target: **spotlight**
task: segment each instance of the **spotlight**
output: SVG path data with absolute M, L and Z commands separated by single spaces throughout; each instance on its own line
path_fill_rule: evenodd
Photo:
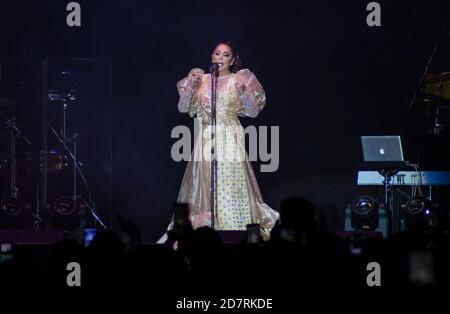
M 364 195 L 359 197 L 352 203 L 351 212 L 351 223 L 352 227 L 356 230 L 363 231 L 373 231 L 377 229 L 379 225 L 379 212 L 378 214 L 379 206 L 379 202 L 375 198 L 371 196 Z

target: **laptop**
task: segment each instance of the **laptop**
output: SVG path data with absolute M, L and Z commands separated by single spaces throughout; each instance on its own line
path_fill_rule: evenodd
M 392 161 L 403 162 L 404 160 L 402 147 L 401 140 L 400 136 L 361 136 L 361 141 L 363 153 L 364 161 L 367 162 L 377 162 Z

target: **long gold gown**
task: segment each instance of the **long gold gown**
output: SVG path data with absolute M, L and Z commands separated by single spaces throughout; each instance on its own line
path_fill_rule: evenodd
M 256 117 L 266 104 L 265 91 L 253 73 L 246 69 L 217 78 L 216 123 L 216 146 L 217 176 L 215 188 L 215 195 L 214 226 L 216 230 L 245 230 L 248 223 L 259 223 L 263 239 L 268 239 L 272 228 L 279 218 L 279 214 L 264 203 L 257 181 L 245 150 L 244 131 L 237 116 Z M 191 159 L 188 163 L 181 185 L 177 201 L 181 203 L 188 203 L 190 208 L 190 218 L 194 229 L 203 226 L 211 226 L 211 162 L 210 149 L 212 144 L 211 139 L 210 117 L 211 111 L 211 76 L 198 69 L 192 69 L 188 76 L 177 83 L 180 99 L 178 105 L 179 111 L 187 113 L 195 119 L 199 131 L 196 139 Z M 202 72 L 201 82 L 193 89 L 192 75 L 195 71 Z M 246 86 L 240 96 L 235 86 Z M 168 237 L 166 233 L 157 243 L 164 243 Z M 171 222 L 168 231 L 173 226 Z

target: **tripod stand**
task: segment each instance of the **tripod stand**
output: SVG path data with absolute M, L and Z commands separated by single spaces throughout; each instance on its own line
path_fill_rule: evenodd
M 98 225 L 100 229 L 112 224 L 111 207 L 112 196 L 111 189 L 111 131 L 112 69 L 111 60 L 83 58 L 43 58 L 41 65 L 42 88 L 41 107 L 42 117 L 41 121 L 42 143 L 40 147 L 41 155 L 41 205 L 42 211 L 52 215 L 53 227 L 59 226 L 65 228 L 64 224 L 73 222 L 78 227 L 79 223 L 74 220 L 82 217 L 81 213 L 85 213 L 87 222 Z M 69 205 L 78 204 L 79 208 L 72 207 L 72 212 L 65 216 L 57 211 L 59 198 L 63 199 L 61 205 Z
M 398 170 L 382 169 L 378 171 L 384 178 L 383 182 L 384 190 L 384 199 L 386 214 L 388 221 L 388 230 L 387 235 L 389 236 L 393 234 L 393 231 L 396 232 L 398 231 L 397 224 L 398 222 L 396 218 L 399 213 L 394 213 L 391 181 L 393 176 L 397 174 L 400 171 Z

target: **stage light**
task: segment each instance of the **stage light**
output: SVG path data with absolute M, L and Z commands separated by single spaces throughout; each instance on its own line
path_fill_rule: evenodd
M 351 223 L 352 227 L 356 230 L 365 231 L 373 231 L 377 229 L 379 225 L 379 212 L 378 214 L 379 207 L 379 203 L 373 196 L 364 195 L 359 197 L 352 203 L 351 214 Z

